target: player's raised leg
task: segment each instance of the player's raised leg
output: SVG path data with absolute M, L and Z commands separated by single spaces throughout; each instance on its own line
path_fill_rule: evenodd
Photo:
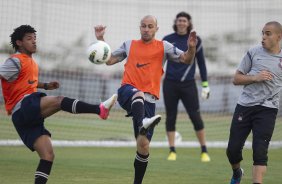
M 44 118 L 48 117 L 57 112 L 61 110 L 75 114 L 82 113 L 92 113 L 97 114 L 103 119 L 107 119 L 109 114 L 109 112 L 115 103 L 116 103 L 117 97 L 116 93 L 114 95 L 105 101 L 98 105 L 94 104 L 95 105 L 80 101 L 76 99 L 72 99 L 67 97 L 59 96 L 46 96 L 41 98 L 40 106 L 41 108 L 41 113 Z

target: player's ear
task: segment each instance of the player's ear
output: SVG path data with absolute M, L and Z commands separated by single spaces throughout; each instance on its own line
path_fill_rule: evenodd
M 22 41 L 20 40 L 16 40 L 16 44 L 18 47 L 22 46 Z
M 159 28 L 157 25 L 156 29 L 156 33 L 159 29 Z

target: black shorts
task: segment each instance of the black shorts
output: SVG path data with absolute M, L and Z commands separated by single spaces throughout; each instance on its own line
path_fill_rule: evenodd
M 44 119 L 41 114 L 40 105 L 40 101 L 42 96 L 43 97 L 47 95 L 44 93 L 39 92 L 35 92 L 26 97 L 22 100 L 20 109 L 13 113 L 12 116 L 12 120 L 15 127 L 20 137 L 25 145 L 32 151 L 34 151 L 33 147 L 36 140 L 36 139 L 42 135 L 47 135 L 51 137 L 51 135 L 49 131 L 44 127 Z
M 132 98 L 134 94 L 141 91 L 132 86 L 127 84 L 122 86 L 118 89 L 118 101 L 120 105 L 123 109 L 127 111 L 128 117 L 132 115 L 131 110 Z M 155 114 L 155 103 L 150 103 L 146 101 L 144 103 L 145 117 L 150 118 L 154 116 Z M 154 129 L 150 129 L 147 134 L 146 136 L 148 139 L 150 141 L 153 135 Z M 133 124 L 133 126 L 135 137 L 136 138 L 139 133 L 139 129 L 138 126 Z
M 242 159 L 242 151 L 245 141 L 252 130 L 253 136 L 253 140 L 252 144 L 254 165 L 267 165 L 267 159 L 268 161 L 267 155 L 269 143 L 271 139 L 274 130 L 277 113 L 278 109 L 261 106 L 258 105 L 256 106 L 247 107 L 237 104 L 233 117 L 231 126 L 230 130 L 230 134 L 227 151 L 228 156 L 231 164 L 239 163 Z

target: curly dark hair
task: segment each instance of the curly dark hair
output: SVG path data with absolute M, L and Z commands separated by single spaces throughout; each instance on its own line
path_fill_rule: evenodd
M 14 31 L 10 36 L 11 38 L 11 42 L 10 42 L 13 48 L 17 51 L 19 48 L 17 44 L 16 43 L 17 40 L 22 40 L 26 33 L 35 33 L 36 31 L 32 26 L 28 25 L 22 25 L 14 29 Z
M 187 19 L 189 22 L 190 23 L 188 27 L 187 28 L 187 34 L 191 34 L 190 33 L 193 28 L 193 25 L 191 19 L 192 21 L 192 19 L 191 15 L 183 11 L 177 14 L 175 19 L 174 22 L 173 29 L 176 33 L 177 31 L 176 21 L 179 17 L 183 17 L 187 18 Z

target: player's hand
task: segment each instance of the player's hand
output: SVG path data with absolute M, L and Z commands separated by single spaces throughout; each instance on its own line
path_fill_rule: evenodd
M 188 48 L 195 47 L 196 47 L 197 43 L 197 36 L 196 31 L 192 30 L 189 35 L 189 37 L 187 41 L 187 44 Z
M 48 83 L 47 84 L 47 88 L 48 90 L 52 90 L 56 89 L 60 87 L 59 82 L 55 81 L 53 81 Z
M 256 76 L 255 74 L 255 81 L 257 82 L 268 81 L 272 80 L 273 77 L 271 72 L 264 70 L 260 71 Z
M 208 87 L 202 87 L 201 96 L 202 98 L 206 100 L 207 99 L 209 98 L 210 94 L 210 88 Z
M 208 83 L 208 81 L 204 81 L 203 80 L 202 85 L 201 97 L 206 100 L 207 99 L 209 98 L 210 94 L 210 89 Z
M 102 37 L 104 37 L 106 26 L 100 25 L 96 25 L 98 26 L 94 26 L 95 35 L 97 39 L 98 40 L 102 40 L 103 42 L 104 38 Z

